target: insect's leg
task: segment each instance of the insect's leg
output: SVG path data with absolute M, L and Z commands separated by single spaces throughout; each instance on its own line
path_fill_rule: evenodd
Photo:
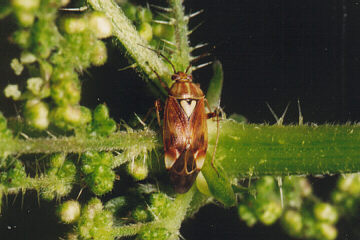
M 160 116 L 159 112 L 161 111 L 161 104 L 159 99 L 157 99 L 154 104 L 155 106 L 157 118 L 158 123 L 159 127 L 161 127 Z
M 170 91 L 170 90 L 165 83 L 160 77 L 159 75 L 155 70 L 151 69 L 156 75 L 162 87 L 168 92 Z
M 219 173 L 214 164 L 216 151 L 219 139 L 219 132 L 220 134 L 219 127 L 219 108 L 216 108 L 212 113 L 210 107 L 207 100 L 205 98 L 205 100 L 207 107 L 210 111 L 210 113 L 207 114 L 207 117 L 208 119 L 216 117 L 217 127 L 217 133 L 216 140 L 212 157 L 211 164 L 211 165 L 216 172 L 219 178 Z

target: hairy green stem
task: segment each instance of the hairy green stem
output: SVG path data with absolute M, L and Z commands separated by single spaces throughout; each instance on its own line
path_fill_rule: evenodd
M 175 38 L 177 51 L 175 55 L 177 56 L 173 59 L 177 62 L 173 63 L 180 69 L 176 69 L 179 71 L 185 71 L 185 69 L 189 66 L 190 62 L 190 48 L 188 44 L 188 19 L 185 15 L 184 13 L 183 0 L 169 0 L 170 7 L 173 9 L 173 16 L 175 20 Z
M 115 37 L 119 40 L 126 50 L 127 52 L 141 70 L 148 76 L 152 79 L 156 79 L 156 76 L 153 71 L 156 71 L 160 76 L 165 78 L 164 82 L 170 80 L 170 74 L 169 70 L 167 66 L 159 57 L 154 51 L 148 49 L 146 48 L 151 48 L 148 44 L 139 34 L 134 26 L 131 22 L 125 15 L 121 8 L 112 0 L 88 0 L 89 4 L 97 11 L 100 11 L 105 13 L 107 17 L 111 20 L 113 28 L 113 33 Z M 160 82 L 155 81 L 157 85 Z
M 11 154 L 21 154 L 44 153 L 54 153 L 58 152 L 69 153 L 79 153 L 87 151 L 111 151 L 129 149 L 136 149 L 140 152 L 152 151 L 158 144 L 157 137 L 154 131 L 148 130 L 141 130 L 137 131 L 128 132 L 122 131 L 117 132 L 106 137 L 96 137 L 80 136 L 52 138 L 32 138 L 24 140 L 22 139 L 14 139 L 10 141 L 0 141 L 0 150 L 2 149 Z
M 348 173 L 360 171 L 360 125 L 356 124 L 335 125 L 331 124 L 319 125 L 290 125 L 284 126 L 261 124 L 243 124 L 230 120 L 220 121 L 220 137 L 215 159 L 216 165 L 221 166 L 228 176 L 240 178 L 252 176 L 275 175 L 291 175 L 296 174 L 307 175 Z M 209 120 L 210 136 L 209 156 L 212 154 L 213 145 L 216 137 L 216 123 Z

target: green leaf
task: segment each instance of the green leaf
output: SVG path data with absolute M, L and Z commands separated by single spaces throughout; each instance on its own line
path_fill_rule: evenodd
M 211 110 L 213 110 L 217 107 L 218 107 L 220 102 L 222 89 L 223 83 L 223 74 L 222 65 L 220 61 L 215 61 L 213 64 L 213 76 L 211 80 L 210 81 L 209 87 L 206 96 L 206 98 L 209 104 Z

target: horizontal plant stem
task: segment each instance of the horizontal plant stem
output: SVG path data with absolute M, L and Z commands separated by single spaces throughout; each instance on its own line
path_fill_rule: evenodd
M 356 124 L 335 125 L 331 124 L 321 125 L 291 125 L 283 126 L 273 125 L 243 124 L 230 120 L 220 121 L 220 135 L 219 142 L 216 153 L 215 164 L 222 167 L 229 177 L 234 178 L 254 176 L 273 175 L 292 175 L 296 174 L 303 175 L 333 174 L 359 172 L 360 170 L 360 125 Z M 216 122 L 209 120 L 209 125 L 210 141 L 208 153 L 208 161 L 211 161 L 210 157 L 213 152 L 213 146 L 216 136 Z
M 111 151 L 129 149 L 136 149 L 140 152 L 145 152 L 150 151 L 158 145 L 157 136 L 152 130 L 140 130 L 138 131 L 128 132 L 124 131 L 120 131 L 105 137 L 92 137 L 84 136 L 52 138 L 32 138 L 24 140 L 22 139 L 14 139 L 10 141 L 0 141 L 0 149 L 4 149 L 11 154 L 22 154 L 45 153 L 53 153 L 57 152 L 72 153 L 79 153 L 87 151 Z

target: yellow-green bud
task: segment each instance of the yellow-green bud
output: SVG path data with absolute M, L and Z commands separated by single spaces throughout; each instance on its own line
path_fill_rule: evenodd
M 23 64 L 29 64 L 35 62 L 37 58 L 36 57 L 35 55 L 29 52 L 22 52 L 22 53 L 20 57 L 20 62 Z
M 112 25 L 110 21 L 103 12 L 94 12 L 90 14 L 88 23 L 89 25 L 89 29 L 93 31 L 94 32 L 96 37 L 100 39 L 106 38 L 111 36 L 112 34 Z
M 34 23 L 35 17 L 34 13 L 30 11 L 20 10 L 18 11 L 16 11 L 15 14 L 20 25 L 24 27 L 29 27 Z
M 27 81 L 27 86 L 28 90 L 32 92 L 35 95 L 39 95 L 40 93 L 44 82 L 43 79 L 42 79 L 38 77 L 32 77 L 34 78 L 29 78 Z
M 282 212 L 282 210 L 281 205 L 274 201 L 270 201 L 270 202 L 264 204 L 255 210 L 256 212 L 256 214 L 261 222 L 266 225 L 270 225 L 274 223 L 280 216 Z
M 66 203 L 61 204 L 59 208 L 58 213 L 59 216 L 61 221 L 68 224 L 76 222 L 79 218 L 80 214 L 80 206 L 79 202 L 72 200 L 68 201 L 64 202 Z
M 85 19 L 82 17 L 67 17 L 63 19 L 62 18 L 61 26 L 62 28 L 66 33 L 71 34 L 80 33 L 84 31 L 87 27 Z
M 20 10 L 24 10 L 29 11 L 38 9 L 40 5 L 40 0 L 11 0 L 11 3 L 13 7 Z
M 140 24 L 138 28 L 138 31 L 141 37 L 148 42 L 150 42 L 153 36 L 152 29 L 151 25 L 147 22 L 144 22 Z
M 316 203 L 314 207 L 314 213 L 315 217 L 321 221 L 327 222 L 331 224 L 333 224 L 337 222 L 338 218 L 338 214 L 335 208 L 331 205 L 327 203 Z
M 69 123 L 75 124 L 80 123 L 82 114 L 81 115 L 81 111 L 79 107 L 80 106 L 77 106 L 67 105 L 64 110 L 64 120 Z
M 319 223 L 317 227 L 318 230 L 320 231 L 321 239 L 328 240 L 332 240 L 336 239 L 337 235 L 337 230 L 333 225 L 326 223 Z
M 288 232 L 292 235 L 296 235 L 300 234 L 303 226 L 301 214 L 299 212 L 292 210 L 287 210 L 283 216 L 282 221 L 283 224 Z
M 137 9 L 137 13 L 136 16 L 138 20 L 138 21 L 143 22 L 151 22 L 152 20 L 152 12 L 147 8 L 143 8 L 141 7 Z
M 134 162 L 130 162 L 127 167 L 128 169 L 128 171 L 136 181 L 140 181 L 145 179 L 147 177 L 148 173 L 148 168 L 144 163 L 137 161 L 132 161 Z
M 41 76 L 45 81 L 49 81 L 52 73 L 53 72 L 53 68 L 51 64 L 47 62 L 43 61 L 40 64 L 40 72 Z
M 106 62 L 107 58 L 107 49 L 105 45 L 102 41 L 98 40 L 98 42 L 97 40 L 93 49 L 92 48 L 91 59 L 91 63 L 95 66 L 100 66 L 104 64 Z
M 22 72 L 24 68 L 24 67 L 17 58 L 13 58 L 10 64 L 10 65 L 16 75 L 20 75 Z
M 21 93 L 18 88 L 18 85 L 14 84 L 10 84 L 4 89 L 4 93 L 7 98 L 11 98 L 10 97 L 14 100 L 18 100 L 20 98 L 21 94 Z
M 48 114 L 49 112 L 47 104 L 36 99 L 32 100 L 30 100 L 26 102 L 24 112 L 27 124 L 37 129 L 42 130 L 47 128 L 49 124 Z

